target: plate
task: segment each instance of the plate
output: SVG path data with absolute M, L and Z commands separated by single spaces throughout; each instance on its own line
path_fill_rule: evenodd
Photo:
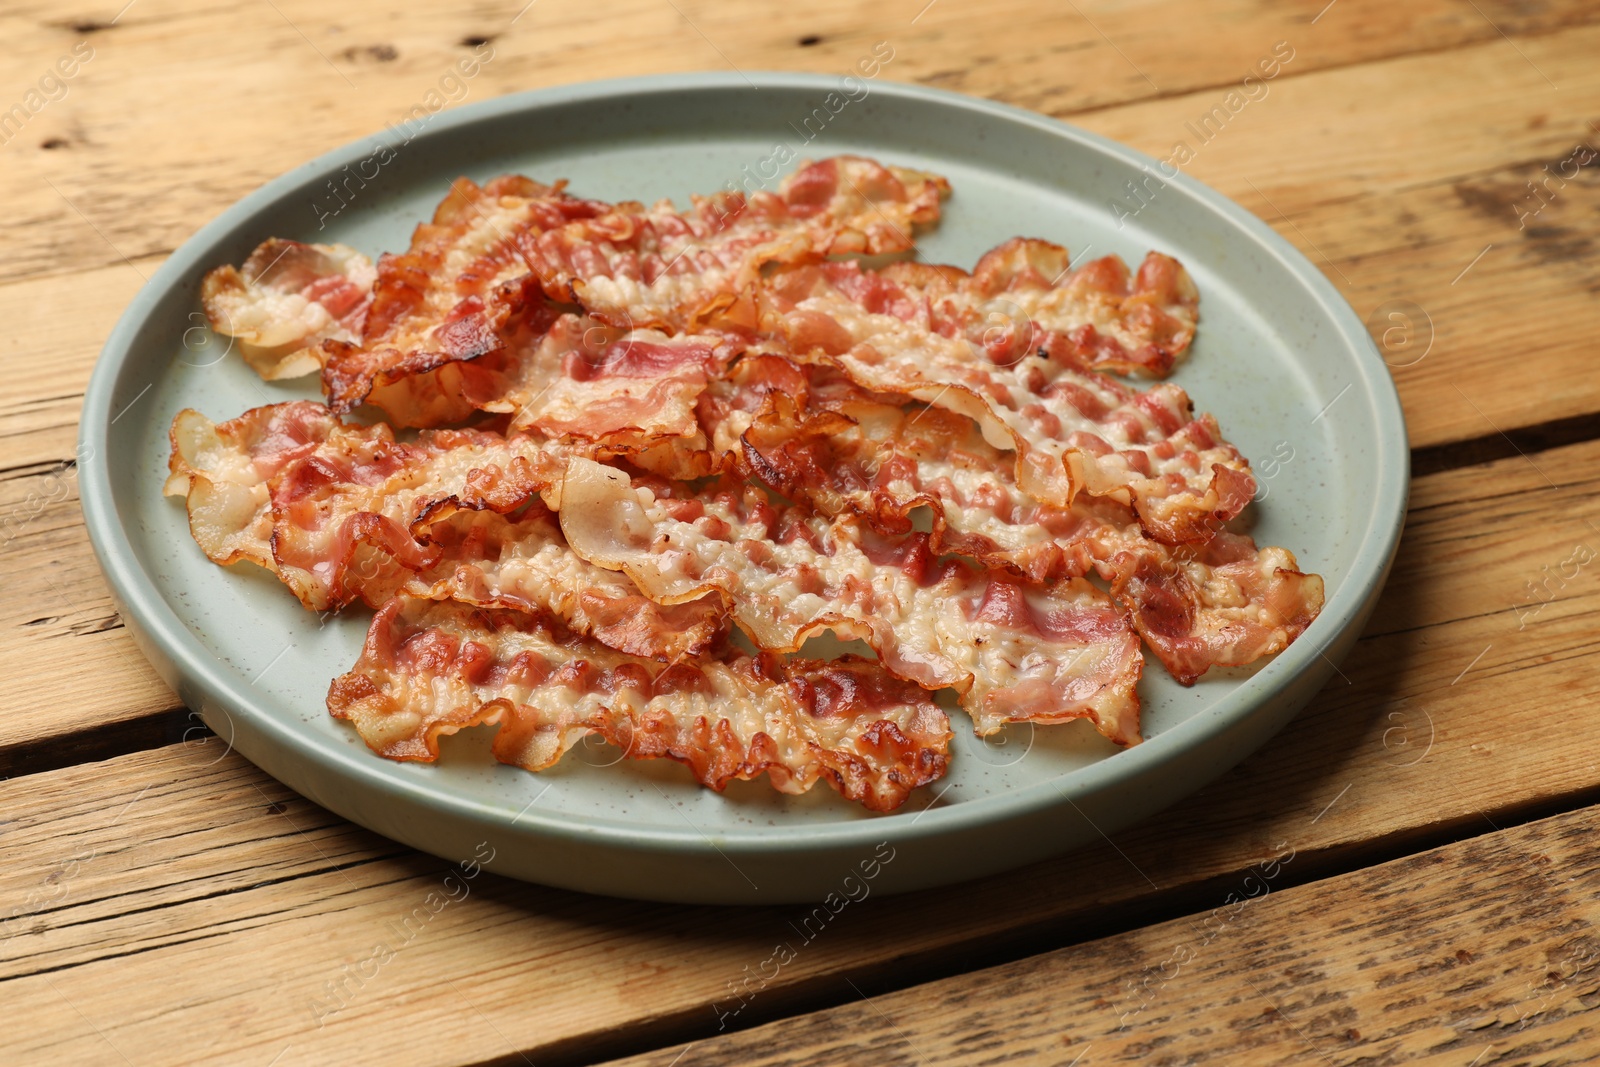
M 455 862 L 478 859 L 507 876 L 617 896 L 704 903 L 815 901 L 868 879 L 880 894 L 952 883 L 1034 862 L 1146 818 L 1241 761 L 1307 703 L 1355 641 L 1390 567 L 1403 520 L 1409 472 L 1405 425 L 1391 378 L 1361 321 L 1318 270 L 1266 225 L 1217 193 L 1119 144 L 1026 111 L 942 91 L 862 79 L 757 73 L 681 75 L 591 83 L 508 96 L 436 115 L 407 143 L 392 129 L 322 156 L 246 196 L 180 247 L 135 298 L 104 346 L 83 406 L 79 477 L 87 529 L 128 629 L 167 682 L 230 747 L 312 801 L 377 832 Z M 1085 725 L 1021 728 L 981 743 L 957 713 L 950 774 L 891 815 L 871 815 L 825 788 L 787 798 L 757 780 L 713 794 L 668 761 L 624 761 L 604 744 L 580 745 L 556 768 L 537 775 L 493 763 L 485 727 L 447 738 L 435 766 L 384 761 L 325 711 L 326 686 L 356 660 L 368 615 L 311 616 L 265 571 L 212 566 L 189 538 L 181 501 L 161 496 L 172 415 L 190 405 L 219 420 L 264 403 L 315 395 L 312 383 L 262 383 L 204 327 L 196 291 L 205 270 L 241 260 L 266 236 L 347 243 L 370 254 L 401 248 L 457 175 L 484 179 L 507 170 L 568 179 L 580 194 L 616 201 L 775 184 L 780 145 L 803 157 L 852 152 L 947 175 L 955 189 L 942 222 L 920 245 L 923 259 L 971 266 L 984 250 L 1018 233 L 1136 262 L 1151 247 L 1180 257 L 1202 291 L 1200 335 L 1176 379 L 1256 463 L 1266 497 L 1253 508 L 1257 541 L 1285 545 L 1328 582 L 1326 610 L 1288 651 L 1253 669 L 1218 670 L 1186 690 L 1150 659 L 1142 685 L 1146 742 L 1119 752 Z

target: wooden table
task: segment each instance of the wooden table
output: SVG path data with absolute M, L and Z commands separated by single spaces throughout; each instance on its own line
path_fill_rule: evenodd
M 0 129 L 0 351 L 6 384 L 0 398 L 0 704 L 0 1063 L 301 1064 L 784 1064 L 1389 1062 L 1406 1057 L 1444 1065 L 1590 1062 L 1600 1057 L 1597 834 L 1600 828 L 1600 553 L 1600 384 L 1594 340 L 1600 328 L 1600 160 L 1576 164 L 1600 138 L 1600 7 L 1577 0 L 1144 1 L 910 0 L 763 5 L 697 0 L 499 0 L 421 14 L 399 4 L 258 0 L 85 0 L 69 7 L 23 0 L 0 14 L 0 108 L 22 103 L 26 120 Z M 1269 221 L 1321 266 L 1363 317 L 1401 305 L 1411 322 L 1374 317 L 1406 406 L 1416 465 L 1408 527 L 1393 577 L 1366 635 L 1327 689 L 1279 738 L 1197 797 L 1098 847 L 982 883 L 854 905 L 772 979 L 746 984 L 797 910 L 714 910 L 609 901 L 484 877 L 379 967 L 366 963 L 385 932 L 440 886 L 447 865 L 350 825 L 289 792 L 213 739 L 158 680 L 124 633 L 84 537 L 71 462 L 82 391 L 102 339 L 145 278 L 194 228 L 264 181 L 317 154 L 400 119 L 456 60 L 487 39 L 494 51 L 468 98 L 611 75 L 732 67 L 843 72 L 881 40 L 895 53 L 881 76 L 986 95 L 1062 117 L 1161 157 L 1284 41 L 1293 59 L 1186 167 Z

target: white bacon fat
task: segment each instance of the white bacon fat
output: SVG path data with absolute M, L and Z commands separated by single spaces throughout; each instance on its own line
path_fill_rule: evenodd
M 274 566 L 270 546 L 272 527 L 268 480 L 287 464 L 315 449 L 338 426 L 338 420 L 322 404 L 299 402 L 258 409 L 218 425 L 190 408 L 177 414 L 170 430 L 169 474 L 163 493 L 185 497 L 192 537 L 212 561 L 224 565 L 244 559 L 270 569 Z
M 321 368 L 320 346 L 323 341 L 351 342 L 361 337 L 377 274 L 367 257 L 344 245 L 309 244 L 273 238 L 262 243 L 238 269 L 228 264 L 211 270 L 201 282 L 201 300 L 210 324 L 217 333 L 236 339 L 246 362 L 264 379 L 274 380 L 311 374 Z
M 892 679 L 873 663 L 851 657 L 829 662 L 756 657 L 732 650 L 667 665 L 618 653 L 533 616 L 402 597 L 386 605 L 375 617 L 359 661 L 330 687 L 328 707 L 335 716 L 351 720 L 373 750 L 394 760 L 436 760 L 439 737 L 479 723 L 499 724 L 492 748 L 497 759 L 535 771 L 550 766 L 587 733 L 599 734 L 630 759 L 669 758 L 686 765 L 710 789 L 765 774 L 779 792 L 804 793 L 820 780 L 875 811 L 899 807 L 912 789 L 944 774 L 950 733 L 946 717 L 919 688 Z

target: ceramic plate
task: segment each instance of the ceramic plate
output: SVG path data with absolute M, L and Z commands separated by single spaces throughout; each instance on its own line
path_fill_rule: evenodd
M 1222 196 L 1136 152 L 1050 119 L 995 103 L 913 86 L 787 74 L 701 74 L 601 82 L 510 96 L 436 115 L 408 144 L 391 130 L 320 157 L 243 198 L 177 250 L 131 304 L 102 350 L 82 412 L 80 485 L 89 533 L 128 627 L 171 686 L 234 749 L 309 799 L 378 832 L 453 861 L 492 854 L 491 869 L 535 882 L 627 897 L 731 903 L 819 900 L 868 863 L 876 893 L 961 881 L 1038 860 L 1150 816 L 1244 758 L 1304 706 L 1353 643 L 1385 579 L 1401 529 L 1408 479 L 1407 437 L 1393 383 L 1361 321 L 1318 270 L 1266 225 Z M 1134 264 L 1152 247 L 1180 257 L 1202 291 L 1200 336 L 1176 378 L 1255 463 L 1267 496 L 1251 508 L 1257 541 L 1287 546 L 1328 584 L 1325 612 L 1287 652 L 1255 668 L 1214 671 L 1191 689 L 1176 684 L 1150 656 L 1141 686 L 1146 742 L 1120 752 L 1082 723 L 1034 730 L 1026 725 L 980 743 L 957 712 L 951 772 L 892 815 L 872 815 L 820 786 L 804 797 L 783 797 L 758 780 L 710 793 L 674 763 L 625 761 L 604 744 L 580 745 L 555 769 L 536 775 L 492 762 L 486 727 L 447 738 L 435 766 L 381 760 L 323 706 L 329 680 L 355 662 L 369 615 L 311 616 L 265 571 L 212 566 L 189 538 L 182 501 L 161 497 L 172 415 L 189 405 L 220 421 L 259 404 L 316 395 L 314 383 L 262 383 L 203 326 L 196 289 L 207 268 L 240 261 L 266 236 L 347 243 L 369 254 L 401 249 L 455 177 L 517 172 L 568 179 L 581 196 L 644 200 L 774 182 L 779 145 L 802 157 L 854 152 L 947 175 L 954 189 L 942 223 L 919 244 L 923 259 L 971 266 L 984 250 L 1019 233 L 1063 243 L 1078 257 L 1117 253 Z

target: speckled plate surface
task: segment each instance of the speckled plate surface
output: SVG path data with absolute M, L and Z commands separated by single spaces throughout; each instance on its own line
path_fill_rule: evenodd
M 128 627 L 167 681 L 237 751 L 313 801 L 383 834 L 454 861 L 493 851 L 492 869 L 518 878 L 600 893 L 678 901 L 752 903 L 819 899 L 873 859 L 874 891 L 903 891 L 973 878 L 1062 852 L 1156 812 L 1246 757 L 1312 697 L 1354 641 L 1385 579 L 1402 526 L 1408 477 L 1406 430 L 1392 380 L 1358 317 L 1314 266 L 1264 224 L 1212 190 L 1178 175 L 1133 214 L 1126 183 L 1160 173 L 1148 157 L 1050 119 L 987 101 L 897 84 L 782 74 L 703 74 L 593 83 L 509 96 L 438 115 L 340 206 L 327 183 L 397 139 L 390 130 L 312 161 L 244 198 L 181 246 L 131 304 L 103 348 L 82 412 L 80 481 L 89 533 Z M 268 574 L 245 565 L 225 570 L 208 563 L 188 536 L 182 501 L 161 497 L 171 417 L 189 405 L 220 421 L 258 404 L 316 395 L 314 383 L 262 383 L 204 327 L 196 292 L 205 269 L 241 259 L 265 236 L 344 242 L 371 254 L 401 248 L 458 174 L 481 179 L 510 170 L 569 180 L 580 195 L 647 201 L 769 179 L 778 145 L 808 157 L 851 151 L 948 175 L 954 188 L 943 223 L 920 243 L 923 259 L 971 266 L 982 251 L 1015 234 L 1043 237 L 1096 256 L 1115 251 L 1134 264 L 1151 247 L 1179 256 L 1202 290 L 1200 335 L 1177 379 L 1255 462 L 1267 496 L 1252 507 L 1258 541 L 1285 545 L 1327 580 L 1327 609 L 1295 646 L 1258 668 L 1217 671 L 1185 690 L 1147 656 L 1143 744 L 1119 753 L 1082 722 L 977 741 L 958 711 L 951 773 L 892 815 L 870 815 L 821 785 L 804 798 L 778 796 L 764 782 L 736 783 L 722 796 L 701 788 L 675 763 L 624 761 L 606 745 L 579 746 L 556 768 L 535 776 L 491 761 L 487 727 L 447 738 L 436 766 L 381 760 L 323 708 L 328 681 L 354 663 L 369 616 L 360 610 L 324 620 L 308 613 Z

